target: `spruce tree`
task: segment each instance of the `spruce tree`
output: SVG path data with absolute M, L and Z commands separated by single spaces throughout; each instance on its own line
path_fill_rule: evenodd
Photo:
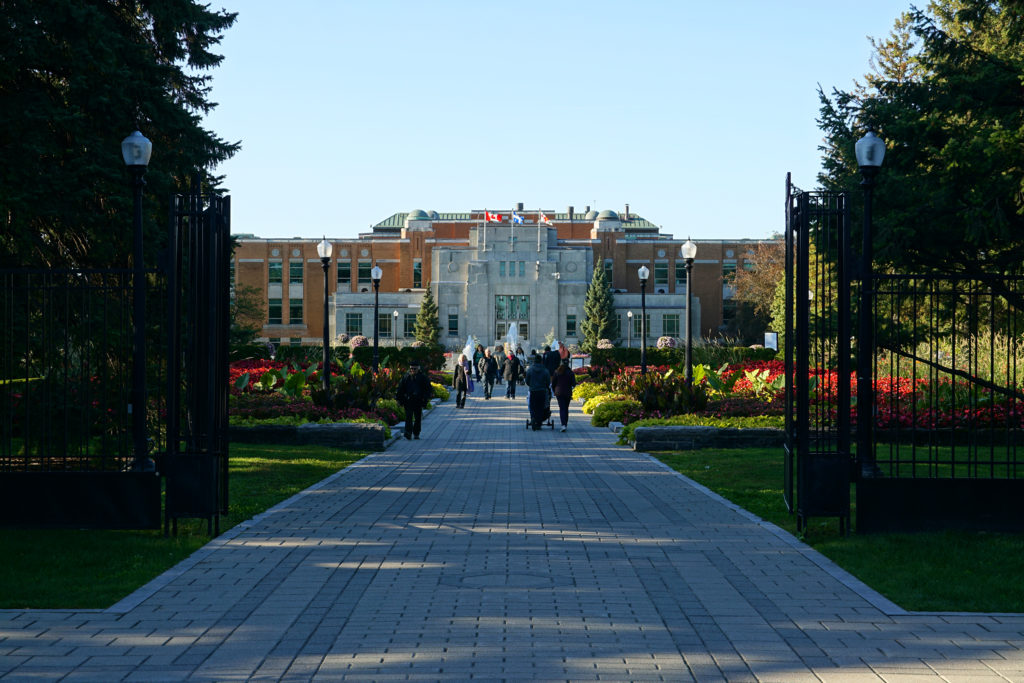
M 589 353 L 596 349 L 598 341 L 602 339 L 610 339 L 617 336 L 617 329 L 613 295 L 603 267 L 599 264 L 594 269 L 592 279 L 587 291 L 584 304 L 584 317 L 580 324 L 583 340 L 580 346 L 584 351 Z
M 415 339 L 431 346 L 437 345 L 440 334 L 440 326 L 438 312 L 438 307 L 432 293 L 432 287 L 427 283 L 426 291 L 416 318 L 414 333 Z

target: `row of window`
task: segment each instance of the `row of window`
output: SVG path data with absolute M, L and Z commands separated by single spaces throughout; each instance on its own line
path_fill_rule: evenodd
M 371 271 L 373 263 L 369 260 L 359 260 L 357 264 L 357 285 L 368 285 L 372 283 Z M 337 261 L 337 285 L 352 285 L 352 263 L 348 261 Z M 268 284 L 283 284 L 283 261 L 268 261 Z M 289 264 L 289 283 L 298 284 L 302 283 L 305 263 L 300 260 L 290 260 Z M 422 288 L 422 261 L 416 260 L 413 264 L 413 288 Z

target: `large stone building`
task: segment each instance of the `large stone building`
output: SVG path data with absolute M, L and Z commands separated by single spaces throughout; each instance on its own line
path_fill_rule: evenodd
M 513 211 L 489 211 L 502 219 L 487 221 L 484 210 L 441 214 L 419 210 L 395 214 L 356 238 L 332 240 L 333 250 L 328 269 L 329 337 L 341 334 L 373 336 L 374 294 L 370 269 L 380 266 L 378 341 L 383 346 L 411 341 L 416 315 L 427 286 L 432 287 L 438 308 L 443 345 L 460 349 L 470 335 L 488 346 L 504 339 L 513 322 L 526 346 L 538 347 L 551 336 L 570 344 L 578 342 L 586 292 L 595 266 L 605 268 L 612 284 L 623 344 L 640 345 L 641 291 L 637 269 L 644 264 L 651 270 L 646 290 L 649 345 L 660 336 L 683 337 L 686 311 L 685 270 L 680 248 L 683 242 L 626 209 L 620 214 L 610 210 L 575 212 L 572 206 L 564 213 L 523 209 L 521 204 Z M 323 338 L 324 286 L 322 263 L 315 250 L 320 238 L 265 239 L 243 236 L 233 258 L 235 285 L 253 287 L 267 307 L 262 337 L 276 344 L 319 344 Z M 692 272 L 693 336 L 714 337 L 724 330 L 735 310 L 727 280 L 752 252 L 755 241 L 700 240 Z

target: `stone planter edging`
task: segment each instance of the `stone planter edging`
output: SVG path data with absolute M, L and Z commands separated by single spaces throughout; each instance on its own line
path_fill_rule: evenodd
M 709 448 L 739 448 L 783 446 L 785 437 L 785 430 L 772 428 L 752 428 L 746 429 L 697 426 L 651 426 L 634 429 L 633 450 L 642 452 L 676 450 L 693 450 Z

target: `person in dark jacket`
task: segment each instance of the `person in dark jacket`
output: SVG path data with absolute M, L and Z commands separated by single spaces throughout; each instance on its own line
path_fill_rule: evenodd
M 472 365 L 476 376 L 475 378 L 478 383 L 481 379 L 480 370 L 479 371 L 480 363 L 485 355 L 483 346 L 481 344 L 477 344 L 473 356 Z
M 506 398 L 515 400 L 516 388 L 522 372 L 520 362 L 516 355 L 509 354 L 506 359 L 504 366 L 503 377 L 506 382 Z
M 576 383 L 576 378 L 569 366 L 569 361 L 563 360 L 552 376 L 551 381 L 552 391 L 559 405 L 559 413 L 562 433 L 566 431 L 568 419 L 568 410 L 572 397 L 573 389 Z
M 480 375 L 482 379 L 485 399 L 490 399 L 498 370 L 498 366 L 496 360 L 489 349 L 484 350 L 484 356 L 481 360 L 478 366 Z
M 526 383 L 529 390 L 528 405 L 531 418 L 531 425 L 534 430 L 539 430 L 546 417 L 545 413 L 550 414 L 549 406 L 550 386 L 551 376 L 540 360 L 540 357 L 535 355 L 525 377 Z
M 429 402 L 433 392 L 428 378 L 420 372 L 420 365 L 414 361 L 410 366 L 407 374 L 402 378 L 397 389 L 396 398 L 403 407 L 406 414 L 404 434 L 406 439 L 419 439 L 420 435 L 423 409 Z
M 545 345 L 543 348 L 543 352 L 542 361 L 549 374 L 553 374 L 557 369 L 561 361 L 561 360 L 557 351 L 553 351 L 549 345 Z
M 452 386 L 456 394 L 456 408 L 464 408 L 470 380 L 470 366 L 465 354 L 460 354 L 458 361 L 454 369 Z

